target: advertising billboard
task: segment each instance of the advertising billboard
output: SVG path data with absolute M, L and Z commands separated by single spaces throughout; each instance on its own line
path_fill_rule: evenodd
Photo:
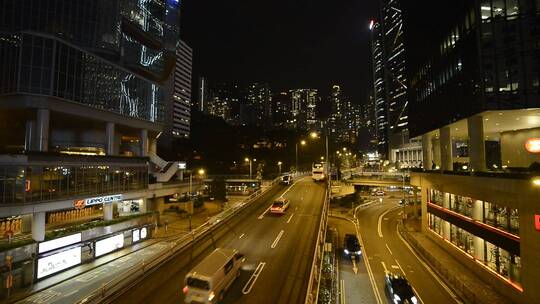
M 98 257 L 121 248 L 124 246 L 124 237 L 123 233 L 121 233 L 99 241 L 98 240 L 95 244 L 95 256 Z
M 81 247 L 77 247 L 62 252 L 38 259 L 37 264 L 37 278 L 39 279 L 50 275 L 81 263 Z
M 38 253 L 42 253 L 73 244 L 80 242 L 82 237 L 80 232 L 76 234 L 74 234 L 67 236 L 63 237 L 40 243 L 39 242 L 38 249 Z

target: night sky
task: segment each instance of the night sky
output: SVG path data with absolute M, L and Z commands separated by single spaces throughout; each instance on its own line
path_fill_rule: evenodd
M 195 83 L 198 76 L 207 76 L 211 81 L 237 81 L 241 83 L 252 81 L 269 82 L 274 91 L 283 89 L 312 87 L 327 92 L 333 83 L 341 84 L 345 92 L 356 103 L 363 103 L 371 82 L 369 20 L 377 14 L 377 0 L 339 0 L 335 1 L 309 0 L 240 0 L 234 1 L 212 0 L 183 0 L 181 36 L 194 50 L 193 77 Z

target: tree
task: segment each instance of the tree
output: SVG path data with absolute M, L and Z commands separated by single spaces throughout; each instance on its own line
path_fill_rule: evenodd
M 224 179 L 222 178 L 216 178 L 211 182 L 210 191 L 210 195 L 215 198 L 214 199 L 222 201 L 226 201 L 226 184 Z

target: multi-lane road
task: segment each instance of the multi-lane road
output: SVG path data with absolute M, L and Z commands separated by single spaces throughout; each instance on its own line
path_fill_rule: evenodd
M 343 294 L 344 303 L 392 303 L 392 300 L 386 288 L 384 277 L 386 272 L 404 274 L 412 286 L 419 299 L 419 303 L 460 303 L 459 299 L 452 292 L 422 261 L 405 242 L 397 231 L 397 226 L 403 213 L 403 208 L 398 205 L 399 199 L 384 198 L 382 202 L 376 201 L 367 207 L 357 209 L 355 221 L 335 218 L 329 222 L 342 231 L 340 235 L 357 232 L 363 246 L 363 251 L 361 261 L 362 265 L 358 266 L 356 273 L 354 273 L 350 259 L 342 257 L 340 270 L 341 278 L 346 280 L 341 288 Z
M 325 185 L 315 183 L 309 178 L 299 179 L 295 184 L 280 191 L 269 199 L 261 202 L 259 206 L 248 213 L 238 215 L 240 218 L 227 228 L 227 232 L 219 238 L 204 244 L 180 257 L 156 271 L 142 282 L 117 299 L 117 303 L 180 303 L 184 300 L 182 292 L 183 282 L 185 274 L 215 247 L 237 248 L 246 258 L 240 277 L 232 286 L 225 296 L 224 303 L 303 303 L 305 296 L 308 282 L 325 192 Z M 272 216 L 267 211 L 273 200 L 281 196 L 290 200 L 290 207 L 283 216 Z M 186 265 L 175 269 L 174 263 Z

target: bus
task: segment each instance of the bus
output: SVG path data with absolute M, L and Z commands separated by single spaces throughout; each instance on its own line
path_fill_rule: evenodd
M 326 173 L 325 166 L 323 163 L 314 163 L 312 166 L 312 179 L 316 182 L 320 181 L 324 181 L 326 177 Z

